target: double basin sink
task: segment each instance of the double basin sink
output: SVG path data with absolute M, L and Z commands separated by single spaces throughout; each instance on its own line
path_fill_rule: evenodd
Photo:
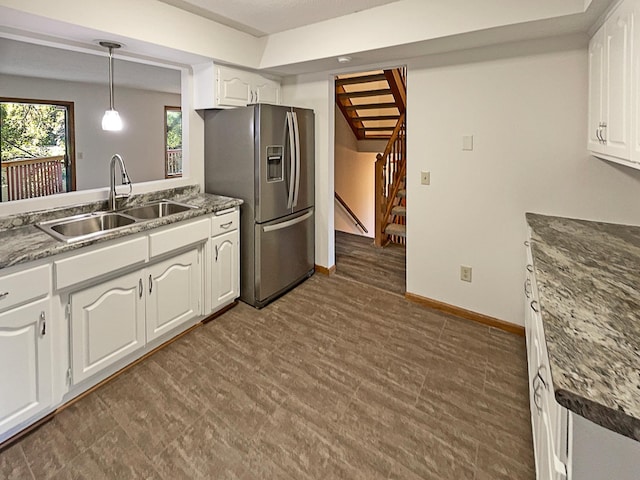
M 82 214 L 38 223 L 38 227 L 56 239 L 69 243 L 98 237 L 116 229 L 147 221 L 156 219 L 198 208 L 193 206 L 168 200 L 159 201 L 118 211 L 100 211 L 86 214 Z

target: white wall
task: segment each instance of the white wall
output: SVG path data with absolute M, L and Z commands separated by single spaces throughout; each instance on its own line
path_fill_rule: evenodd
M 115 90 L 116 107 L 120 113 L 124 124 L 124 129 L 120 132 L 104 132 L 101 128 L 101 119 L 109 102 L 108 87 L 103 85 L 4 75 L 0 75 L 0 97 L 29 98 L 68 101 L 74 102 L 75 124 L 76 168 L 77 190 L 92 189 L 109 185 L 109 160 L 114 153 L 119 153 L 123 156 L 130 176 L 133 182 L 141 182 L 164 179 L 164 106 L 181 106 L 181 95 L 120 87 Z
M 525 257 L 522 243 L 526 236 L 525 211 L 557 215 L 640 225 L 640 172 L 596 159 L 586 153 L 587 91 L 587 56 L 586 49 L 564 48 L 563 38 L 502 46 L 408 60 L 408 138 L 407 291 L 518 324 L 523 324 L 522 288 Z M 289 79 L 286 99 L 327 96 L 327 86 L 318 75 L 310 81 L 304 75 Z M 332 177 L 332 165 L 319 163 L 333 161 L 327 156 L 317 158 L 318 183 L 327 184 Z M 459 281 L 460 264 L 473 266 L 473 283 Z M 474 151 L 465 153 L 461 150 L 462 135 L 474 135 Z M 420 170 L 431 170 L 431 186 L 421 186 L 419 180 Z M 334 123 L 326 111 L 317 112 L 316 123 Z M 331 203 L 316 209 L 334 210 Z M 317 142 L 330 141 L 321 135 Z
M 522 292 L 524 253 L 522 243 L 526 237 L 525 212 L 530 211 L 555 215 L 625 223 L 640 224 L 640 172 L 619 167 L 589 156 L 586 151 L 587 101 L 587 52 L 581 49 L 493 59 L 472 63 L 454 63 L 466 60 L 463 55 L 417 60 L 409 63 L 408 107 L 408 204 L 407 291 L 522 325 Z M 460 264 L 473 266 L 473 283 L 459 281 Z M 461 150 L 462 135 L 474 135 L 474 151 Z M 419 184 L 420 170 L 431 170 L 431 186 L 424 187 Z
M 315 213 L 316 225 L 315 264 L 328 267 L 333 266 L 335 262 L 334 233 L 334 210 L 333 206 L 334 192 L 334 160 L 333 142 L 328 140 L 334 138 L 334 98 L 333 77 L 326 73 L 321 73 L 284 78 L 282 84 L 282 92 L 283 104 L 314 109 L 315 115 Z
M 335 106 L 335 173 L 334 186 L 335 190 L 353 211 L 368 230 L 368 233 L 363 232 L 354 222 L 352 218 L 339 203 L 335 200 L 335 230 L 370 237 L 374 237 L 375 214 L 374 180 L 376 153 L 371 152 L 365 153 L 358 151 L 358 141 L 339 108 Z

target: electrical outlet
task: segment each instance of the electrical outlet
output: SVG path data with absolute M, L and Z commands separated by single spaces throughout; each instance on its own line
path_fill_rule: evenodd
M 471 135 L 467 136 L 463 136 L 462 139 L 463 140 L 462 145 L 462 150 L 465 151 L 472 151 L 473 149 L 473 137 L 474 136 Z
M 424 185 L 430 185 L 430 172 L 428 171 L 422 171 L 421 174 L 421 184 Z
M 462 281 L 471 282 L 472 280 L 472 267 L 466 266 L 461 266 L 460 269 L 460 278 Z

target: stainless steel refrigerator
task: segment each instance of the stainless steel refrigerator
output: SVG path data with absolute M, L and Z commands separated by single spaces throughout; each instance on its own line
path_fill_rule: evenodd
M 314 270 L 314 115 L 313 110 L 264 104 L 258 104 L 227 110 L 205 110 L 205 191 L 244 199 L 241 209 L 240 248 L 241 300 L 256 307 L 260 308 L 313 274 Z

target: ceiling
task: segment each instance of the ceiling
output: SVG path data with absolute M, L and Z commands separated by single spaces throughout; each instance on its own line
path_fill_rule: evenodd
M 108 84 L 108 59 L 105 51 L 92 54 L 28 43 L 0 37 L 0 74 L 102 84 Z M 115 50 L 114 55 L 114 82 L 117 87 L 125 87 L 180 94 L 181 90 L 181 70 L 160 67 L 137 62 L 123 60 Z
M 365 10 L 387 4 L 393 3 L 400 0 L 249 0 L 159 0 L 165 3 L 223 24 L 258 37 L 270 34 L 276 33 Z

